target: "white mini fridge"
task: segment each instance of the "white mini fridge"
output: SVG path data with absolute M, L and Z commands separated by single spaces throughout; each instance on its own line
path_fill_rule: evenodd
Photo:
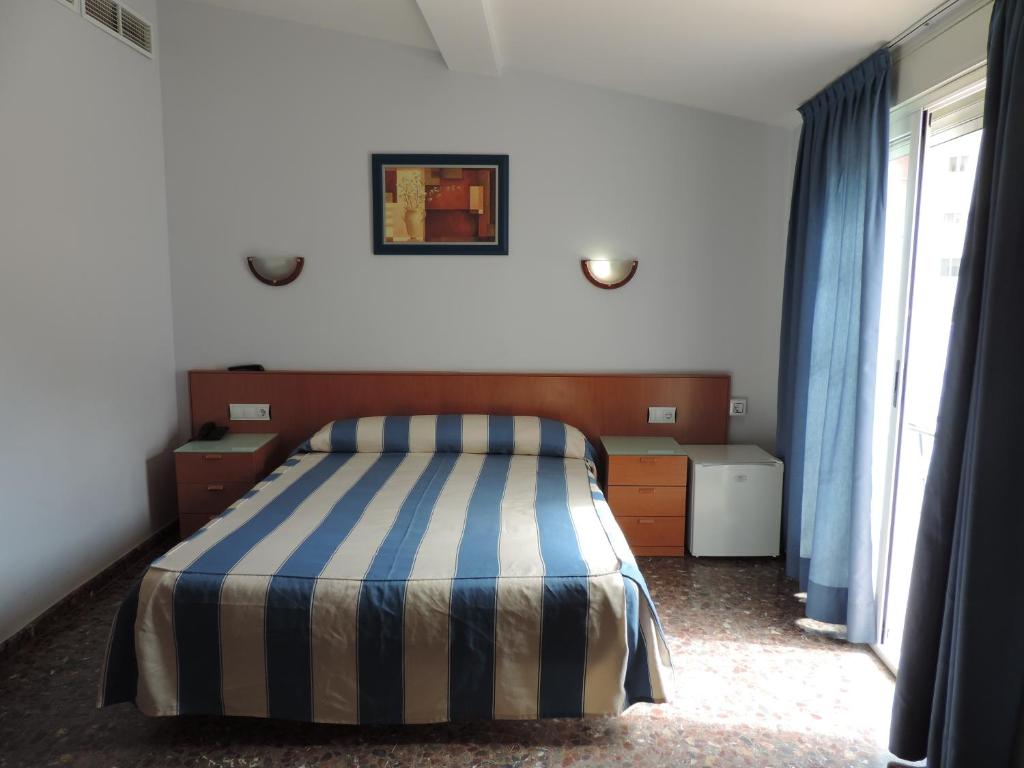
M 682 449 L 689 457 L 692 466 L 688 489 L 687 540 L 692 555 L 733 557 L 750 556 L 778 556 L 780 552 L 783 462 L 755 445 L 683 445 Z

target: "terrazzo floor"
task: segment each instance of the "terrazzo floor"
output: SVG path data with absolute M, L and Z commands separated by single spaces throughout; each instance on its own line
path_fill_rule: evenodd
M 801 631 L 795 624 L 803 610 L 778 561 L 651 558 L 640 561 L 659 609 L 673 654 L 677 689 L 674 701 L 664 706 L 636 705 L 620 718 L 396 727 L 345 727 L 231 718 L 146 718 L 128 704 L 99 710 L 93 703 L 110 620 L 136 574 L 125 574 L 27 645 L 0 659 L 0 767 L 34 766 L 251 768 L 335 766 L 639 766 L 805 767 L 866 766 L 882 768 L 890 763 L 885 745 L 893 686 L 891 677 L 869 651 Z

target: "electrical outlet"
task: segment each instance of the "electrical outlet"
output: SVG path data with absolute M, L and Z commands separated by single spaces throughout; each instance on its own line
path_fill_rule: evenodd
M 747 398 L 732 398 L 730 401 L 730 411 L 729 409 L 730 416 L 744 416 L 747 412 Z
M 229 419 L 233 421 L 251 420 L 260 421 L 270 421 L 270 404 L 237 404 L 233 403 L 229 405 Z
M 648 423 L 657 424 L 672 424 L 676 423 L 676 407 L 662 406 L 650 406 L 648 409 Z

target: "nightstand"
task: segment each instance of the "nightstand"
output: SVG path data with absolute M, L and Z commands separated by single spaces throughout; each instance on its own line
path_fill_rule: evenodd
M 607 457 L 606 496 L 612 511 L 634 554 L 638 556 L 685 556 L 685 529 L 688 459 L 673 439 L 661 437 L 628 437 L 612 436 L 600 438 Z
M 175 463 L 177 483 L 180 534 L 182 538 L 189 536 L 244 495 L 250 488 L 265 477 L 272 468 L 270 464 L 277 440 L 277 434 L 251 434 L 233 433 L 215 441 L 192 441 L 175 450 Z

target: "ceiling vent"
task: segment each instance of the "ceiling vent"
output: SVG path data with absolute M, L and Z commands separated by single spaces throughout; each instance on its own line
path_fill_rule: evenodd
M 102 27 L 119 35 L 120 31 L 119 18 L 119 14 L 120 6 L 111 0 L 84 0 L 84 14 Z
M 71 10 L 76 11 L 78 10 L 78 0 L 56 0 L 59 4 Z
M 151 25 L 132 11 L 121 6 L 121 34 L 124 40 L 148 54 L 152 55 L 152 34 Z
M 152 27 L 146 20 L 133 11 L 112 0 L 83 0 L 83 14 L 94 23 L 145 55 L 152 57 Z

